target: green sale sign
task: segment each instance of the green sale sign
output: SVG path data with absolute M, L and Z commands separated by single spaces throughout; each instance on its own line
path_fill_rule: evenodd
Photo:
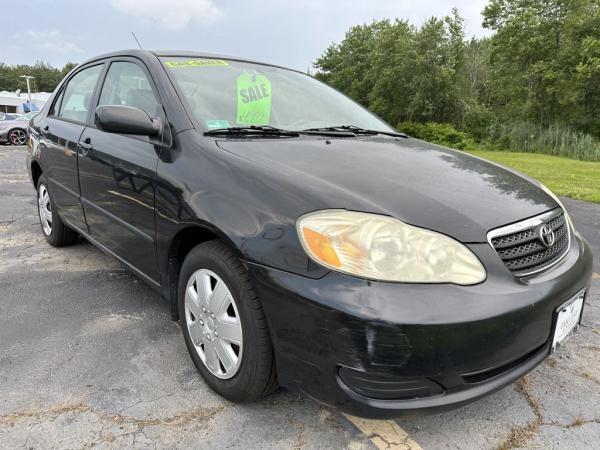
M 238 76 L 236 81 L 237 87 L 237 119 L 238 124 L 249 125 L 268 125 L 270 120 L 271 104 L 271 83 L 267 76 L 245 72 Z

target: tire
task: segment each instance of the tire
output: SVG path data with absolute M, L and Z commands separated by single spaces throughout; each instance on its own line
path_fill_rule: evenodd
M 27 142 L 27 135 L 26 131 L 20 128 L 14 128 L 7 133 L 7 138 L 9 142 L 13 145 L 25 145 Z
M 277 388 L 276 375 L 272 345 L 265 316 L 247 271 L 229 247 L 220 240 L 213 240 L 198 245 L 189 252 L 181 268 L 178 287 L 178 307 L 181 326 L 186 344 L 191 357 L 198 370 L 208 385 L 220 395 L 233 402 L 250 402 L 269 394 Z M 202 279 L 208 288 L 207 301 L 198 300 L 200 296 Z M 240 327 L 240 339 L 236 355 L 236 334 L 227 331 L 236 327 L 236 322 Z M 218 363 L 210 366 L 211 355 L 223 355 L 224 350 L 226 358 L 217 357 Z M 211 293 L 227 300 L 220 302 Z M 230 295 L 222 295 L 224 291 L 222 282 Z M 207 312 L 202 311 L 203 304 Z M 229 328 L 223 328 L 226 322 Z
M 74 244 L 78 239 L 78 234 L 67 226 L 63 222 L 58 214 L 53 207 L 52 197 L 48 187 L 47 179 L 42 174 L 38 180 L 37 193 L 38 214 L 42 232 L 48 243 L 55 247 L 61 247 Z

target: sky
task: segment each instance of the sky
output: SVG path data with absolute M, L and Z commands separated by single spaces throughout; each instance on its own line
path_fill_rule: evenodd
M 11 20 L 4 20 L 0 40 L 0 61 L 9 64 L 30 64 L 39 60 L 61 67 L 67 62 L 81 62 L 96 55 L 115 50 L 137 47 L 130 32 L 134 32 L 144 48 L 190 50 L 239 56 L 281 65 L 306 71 L 331 43 L 341 41 L 348 27 L 384 18 L 403 18 L 416 25 L 422 25 L 430 16 L 445 16 L 456 6 L 465 20 L 467 36 L 490 35 L 489 31 L 481 28 L 481 13 L 487 0 L 243 0 L 28 0 L 19 3 L 19 13 L 11 15 Z

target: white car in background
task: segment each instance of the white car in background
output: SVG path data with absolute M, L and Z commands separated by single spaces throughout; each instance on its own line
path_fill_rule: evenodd
M 29 120 L 37 115 L 39 111 L 34 111 L 19 116 L 13 119 L 4 120 L 0 120 L 0 143 L 4 143 L 7 142 L 13 145 L 25 145 L 27 141 L 27 136 L 28 134 L 27 127 Z

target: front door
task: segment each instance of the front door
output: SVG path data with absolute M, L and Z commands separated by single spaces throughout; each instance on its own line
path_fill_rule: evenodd
M 160 282 L 157 263 L 154 208 L 156 171 L 161 145 L 160 140 L 143 136 L 135 136 L 104 132 L 91 125 L 83 133 L 80 140 L 79 171 L 82 201 L 91 236 L 105 247 L 156 283 Z M 98 105 L 125 105 L 139 108 L 147 112 L 151 117 L 155 117 L 161 109 L 150 78 L 145 67 L 135 60 L 115 60 L 110 63 L 99 96 Z
M 98 64 L 84 69 L 76 73 L 66 84 L 58 95 L 48 115 L 40 127 L 40 145 L 44 146 L 44 150 L 41 154 L 50 162 L 44 166 L 48 169 L 46 174 L 55 207 L 63 220 L 85 232 L 87 228 L 81 203 L 77 167 L 77 161 L 78 143 L 85 128 L 90 106 L 97 82 L 102 71 L 103 64 Z

